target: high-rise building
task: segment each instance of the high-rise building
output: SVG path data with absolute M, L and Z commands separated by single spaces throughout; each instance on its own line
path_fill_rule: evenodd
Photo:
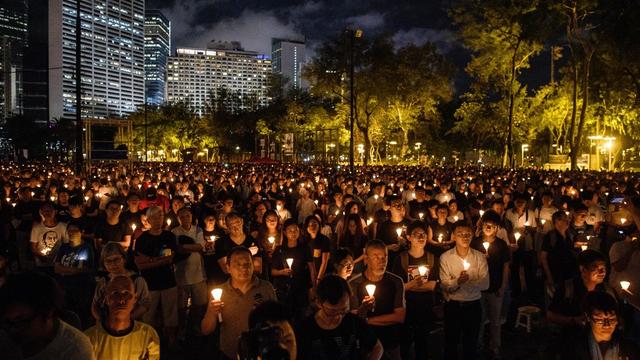
M 278 39 L 274 38 L 272 41 L 272 59 L 273 73 L 282 76 L 283 89 L 304 89 L 308 88 L 308 83 L 302 79 L 302 70 L 305 59 L 305 44 L 304 40 L 285 39 Z
M 230 97 L 221 104 L 228 110 L 233 112 L 267 105 L 270 100 L 268 93 L 268 89 L 272 72 L 271 61 L 268 56 L 261 55 L 253 51 L 244 51 L 238 42 L 212 42 L 205 48 L 178 48 L 175 55 L 169 58 L 167 87 L 168 101 L 173 103 L 180 102 L 187 102 L 200 115 L 205 113 L 207 105 L 215 105 L 220 98 L 220 93 L 224 92 Z
M 81 80 L 82 118 L 117 118 L 126 116 L 144 103 L 144 0 L 79 0 L 81 24 Z M 78 4 L 75 0 L 29 0 L 29 20 L 38 21 L 34 14 L 47 14 L 30 31 L 29 40 L 34 46 L 29 46 L 31 69 L 34 73 L 45 72 L 48 78 L 39 78 L 32 82 L 32 90 L 25 93 L 25 100 L 29 102 L 29 112 L 41 120 L 49 120 L 55 118 L 74 118 L 76 111 L 76 33 L 76 8 Z M 47 119 L 40 118 L 45 112 L 46 107 Z M 48 31 L 41 31 L 44 25 Z
M 24 44 L 27 33 L 27 11 L 26 0 L 3 0 L 0 4 L 0 121 L 8 117 L 13 114 L 21 113 L 22 104 L 21 100 L 22 86 L 23 63 L 22 65 Z
M 158 10 L 145 10 L 144 34 L 145 84 L 145 96 L 147 104 L 152 105 L 159 105 L 164 104 L 166 97 L 167 63 L 171 47 L 171 22 Z

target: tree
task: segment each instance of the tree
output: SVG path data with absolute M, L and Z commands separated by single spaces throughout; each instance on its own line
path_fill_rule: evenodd
M 460 3 L 452 9 L 451 14 L 456 24 L 460 27 L 459 35 L 465 46 L 473 52 L 471 60 L 465 69 L 483 88 L 491 92 L 488 98 L 497 101 L 507 98 L 507 107 L 505 127 L 503 166 L 514 165 L 513 150 L 513 139 L 516 99 L 522 95 L 526 88 L 519 79 L 523 70 L 529 67 L 531 58 L 542 50 L 542 45 L 538 38 L 541 34 L 533 32 L 533 20 L 540 20 L 538 1 L 520 0 L 506 2 L 498 0 L 472 0 Z M 541 28 L 538 23 L 538 33 Z
M 453 93 L 451 78 L 453 74 L 453 67 L 437 51 L 434 45 L 429 42 L 420 47 L 412 45 L 399 49 L 392 59 L 386 71 L 383 70 L 384 80 L 378 86 L 382 87 L 384 92 L 384 99 L 387 105 L 386 114 L 401 129 L 403 136 L 403 142 L 400 157 L 405 158 L 409 145 L 409 133 L 417 128 L 420 120 L 437 119 L 439 115 L 438 105 L 443 102 L 451 100 Z

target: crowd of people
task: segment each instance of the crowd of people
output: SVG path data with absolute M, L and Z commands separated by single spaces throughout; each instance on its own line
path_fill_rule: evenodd
M 80 175 L 64 164 L 41 163 L 21 164 L 6 163 L 0 171 L 3 192 L 0 204 L 0 351 L 5 359 L 185 359 L 429 359 L 440 353 L 444 359 L 496 359 L 504 357 L 503 342 L 510 339 L 502 330 L 515 328 L 521 309 L 535 309 L 527 315 L 539 315 L 533 326 L 544 327 L 548 357 L 562 359 L 640 359 L 640 177 L 633 173 L 576 172 L 535 169 L 503 169 L 477 166 L 433 168 L 401 166 L 343 168 L 296 164 L 201 164 L 137 163 L 134 168 L 106 163 L 92 166 L 91 171 Z M 432 341 L 439 331 L 444 341 Z

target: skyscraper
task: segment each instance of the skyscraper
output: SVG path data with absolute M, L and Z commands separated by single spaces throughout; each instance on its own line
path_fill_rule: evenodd
M 278 74 L 282 76 L 284 89 L 306 89 L 308 86 L 307 82 L 302 79 L 302 68 L 305 61 L 305 44 L 304 40 L 283 39 L 278 39 L 274 38 L 272 41 L 272 59 L 273 73 Z
M 146 100 L 149 105 L 159 105 L 164 104 L 166 97 L 167 63 L 171 47 L 171 22 L 158 10 L 146 10 L 145 14 L 144 33 L 145 83 L 145 94 Z
M 0 4 L 0 121 L 13 114 L 21 112 L 22 74 L 22 64 L 24 43 L 26 39 L 27 29 L 27 13 L 26 0 L 3 0 Z
M 82 116 L 86 118 L 117 118 L 126 116 L 144 103 L 144 0 L 79 0 L 82 32 L 81 41 Z M 39 115 L 37 120 L 49 120 L 55 118 L 74 118 L 76 110 L 75 70 L 76 60 L 76 8 L 78 3 L 74 0 L 29 0 L 29 14 L 47 14 L 29 35 L 29 41 L 37 45 L 30 49 L 33 64 L 30 71 L 47 73 L 47 78 L 33 83 L 33 89 L 25 94 L 25 98 L 35 102 L 46 97 L 47 119 L 41 119 Z M 34 106 L 33 114 L 45 114 L 41 106 Z M 39 31 L 45 25 L 49 31 Z M 35 61 L 46 58 L 48 61 Z
M 187 102 L 200 115 L 204 114 L 207 104 L 213 104 L 215 98 L 221 91 L 230 96 L 222 104 L 229 111 L 233 112 L 261 106 L 266 106 L 270 100 L 268 93 L 268 88 L 272 71 L 270 58 L 253 51 L 244 51 L 238 42 L 211 42 L 206 49 L 190 48 L 178 48 L 175 55 L 169 58 L 167 89 L 169 102 Z

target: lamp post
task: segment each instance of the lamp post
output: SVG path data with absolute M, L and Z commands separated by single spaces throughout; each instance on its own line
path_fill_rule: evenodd
M 615 137 L 606 137 L 602 139 L 607 142 L 604 145 L 605 149 L 607 149 L 608 153 L 608 171 L 612 171 L 613 167 L 612 166 L 612 154 L 613 142 L 615 139 Z
M 529 147 L 529 145 L 527 144 L 522 144 L 521 147 L 521 167 L 524 167 L 524 162 L 525 152 L 528 151 Z

